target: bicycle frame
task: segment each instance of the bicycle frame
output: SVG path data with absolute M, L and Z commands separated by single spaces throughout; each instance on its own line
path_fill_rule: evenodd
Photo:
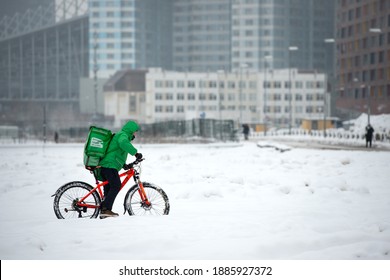
M 151 204 L 148 199 L 146 195 L 146 193 L 142 183 L 139 178 L 139 173 L 133 167 L 119 175 L 121 177 L 125 177 L 121 184 L 120 192 L 129 180 L 133 177 L 135 182 L 139 187 L 138 191 L 141 198 L 144 203 L 149 206 Z M 104 194 L 102 190 L 102 187 L 107 184 L 108 184 L 108 181 L 103 181 L 105 182 L 98 183 L 95 188 L 94 188 L 87 194 L 82 198 L 80 200 L 76 205 L 79 207 L 92 208 L 98 208 L 101 206 L 99 205 L 93 205 L 85 203 L 84 204 L 85 199 L 89 197 L 93 192 L 97 191 L 103 201 L 104 197 Z

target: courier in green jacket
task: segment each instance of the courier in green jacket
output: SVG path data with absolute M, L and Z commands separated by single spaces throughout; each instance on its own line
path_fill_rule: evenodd
M 138 160 L 142 158 L 142 154 L 138 152 L 131 142 L 135 137 L 135 133 L 138 131 L 139 127 L 137 123 L 133 121 L 129 121 L 123 126 L 122 130 L 114 135 L 109 146 L 105 156 L 100 162 L 100 177 L 104 180 L 108 180 L 108 184 L 104 186 L 104 195 L 105 197 L 101 205 L 101 211 L 100 218 L 113 217 L 119 215 L 111 211 L 116 197 L 120 190 L 121 185 L 121 181 L 118 173 L 126 162 L 128 154 L 135 156 Z

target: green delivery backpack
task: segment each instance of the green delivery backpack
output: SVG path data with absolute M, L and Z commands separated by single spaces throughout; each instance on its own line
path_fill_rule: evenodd
M 84 162 L 85 168 L 92 171 L 99 167 L 99 163 L 105 155 L 109 145 L 112 139 L 114 134 L 110 130 L 93 126 L 90 126 L 89 132 L 84 148 Z

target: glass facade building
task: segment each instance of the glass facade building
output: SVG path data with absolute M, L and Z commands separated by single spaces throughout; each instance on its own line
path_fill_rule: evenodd
M 332 67 L 332 63 L 326 64 L 327 59 L 332 62 L 333 48 L 326 47 L 325 39 L 334 38 L 335 0 L 328 1 L 316 0 L 218 0 L 214 1 L 198 0 L 175 0 L 173 11 L 173 62 L 175 70 L 200 71 L 237 70 L 243 65 L 254 70 L 262 70 L 265 66 L 265 57 L 273 57 L 267 62 L 269 68 L 279 69 L 292 67 L 302 69 L 308 69 L 328 72 Z M 289 50 L 290 45 L 298 47 L 298 51 L 292 54 Z
M 172 32 L 171 17 L 172 7 L 171 0 L 113 0 L 109 1 L 103 0 L 89 0 L 89 20 L 90 64 L 90 77 L 94 76 L 96 69 L 98 77 L 106 78 L 112 75 L 117 71 L 123 69 L 128 69 L 143 68 L 157 66 L 170 69 L 172 64 L 171 53 Z

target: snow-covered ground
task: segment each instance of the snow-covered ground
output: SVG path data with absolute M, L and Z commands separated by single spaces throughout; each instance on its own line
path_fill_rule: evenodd
M 282 153 L 272 148 L 260 148 L 253 141 L 239 144 L 142 145 L 135 143 L 146 159 L 142 167 L 142 179 L 156 184 L 163 188 L 169 196 L 171 204 L 171 215 L 156 217 L 133 217 L 121 214 L 120 218 L 84 220 L 57 220 L 52 209 L 53 200 L 51 196 L 62 184 L 75 180 L 94 182 L 93 177 L 83 168 L 82 161 L 83 144 L 0 145 L 1 162 L 0 207 L 0 256 L 1 260 L 18 259 L 162 259 L 170 260 L 211 259 L 288 259 L 375 259 L 390 260 L 390 254 L 390 152 L 370 150 L 364 151 L 322 150 L 292 148 Z M 122 214 L 125 191 L 121 191 L 112 209 Z

